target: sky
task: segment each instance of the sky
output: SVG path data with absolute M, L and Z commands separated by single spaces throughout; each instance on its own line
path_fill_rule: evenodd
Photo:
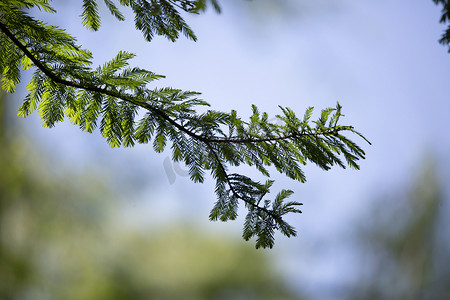
M 278 234 L 273 252 L 289 280 L 295 285 L 305 286 L 316 293 L 321 285 L 324 300 L 330 295 L 326 289 L 352 281 L 351 266 L 352 252 L 340 242 L 352 228 L 355 219 L 370 207 L 369 203 L 395 187 L 407 184 L 427 155 L 434 155 L 438 160 L 443 178 L 449 179 L 450 115 L 450 55 L 445 47 L 437 43 L 445 26 L 439 23 L 440 9 L 430 0 L 381 0 L 377 1 L 323 0 L 265 0 L 251 1 L 232 0 L 223 2 L 221 15 L 209 10 L 204 14 L 186 18 L 197 35 L 198 43 L 182 38 L 175 43 L 157 37 L 150 43 L 144 41 L 140 33 L 135 30 L 131 17 L 125 22 L 116 22 L 104 11 L 103 27 L 96 33 L 89 32 L 80 26 L 80 6 L 74 2 L 54 3 L 61 15 L 45 16 L 49 24 L 59 24 L 78 38 L 79 43 L 93 52 L 95 63 L 100 64 L 112 58 L 120 49 L 138 54 L 132 64 L 167 76 L 154 86 L 168 86 L 201 92 L 203 99 L 210 103 L 213 109 L 227 111 L 234 109 L 242 116 L 249 116 L 252 103 L 273 116 L 279 113 L 278 105 L 290 107 L 301 116 L 308 106 L 314 106 L 317 114 L 323 108 L 335 106 L 337 101 L 343 106 L 343 124 L 352 125 L 372 142 L 371 146 L 356 136 L 351 138 L 366 150 L 366 159 L 361 162 L 361 170 L 335 169 L 325 172 L 312 165 L 304 167 L 308 182 L 303 184 L 286 179 L 274 171 L 275 189 L 288 188 L 294 190 L 293 199 L 303 202 L 303 214 L 289 217 L 289 221 L 298 229 L 299 237 L 288 239 Z M 215 200 L 213 182 L 208 180 L 202 185 L 193 183 L 185 176 L 183 167 L 167 160 L 171 153 L 155 154 L 149 144 L 130 149 L 110 149 L 98 133 L 88 134 L 66 122 L 51 129 L 42 128 L 36 114 L 23 121 L 30 130 L 30 137 L 40 142 L 58 163 L 82 170 L 94 164 L 102 167 L 107 176 L 120 181 L 123 195 L 131 195 L 124 206 L 123 221 L 151 225 L 169 222 L 173 219 L 192 220 L 213 231 L 228 232 L 240 237 L 243 220 L 225 224 L 208 222 L 208 214 Z M 447 200 L 444 206 L 448 210 L 450 205 Z

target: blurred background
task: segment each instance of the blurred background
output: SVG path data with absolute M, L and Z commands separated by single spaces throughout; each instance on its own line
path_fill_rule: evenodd
M 158 155 L 147 144 L 128 149 L 111 149 L 98 133 L 87 134 L 65 121 L 52 129 L 42 128 L 37 114 L 21 120 L 15 113 L 26 93 L 25 87 L 30 74 L 23 74 L 23 83 L 14 95 L 0 95 L 0 299 L 447 299 L 450 294 L 450 157 L 450 103 L 450 54 L 437 41 L 445 28 L 439 21 L 441 9 L 430 0 L 362 1 L 338 0 L 231 0 L 223 2 L 220 16 L 212 10 L 186 19 L 200 39 L 197 43 L 182 38 L 174 44 L 159 37 L 147 44 L 135 29 L 130 14 L 126 22 L 116 22 L 103 7 L 103 25 L 98 33 L 89 32 L 80 26 L 81 3 L 77 1 L 54 2 L 58 15 L 33 12 L 51 25 L 59 25 L 78 38 L 80 44 L 93 52 L 96 65 L 111 59 L 121 49 L 138 54 L 133 64 L 167 76 L 155 85 L 199 91 L 214 109 L 228 111 L 235 109 L 243 116 L 250 115 L 251 103 L 275 117 L 279 105 L 288 106 L 301 115 L 308 106 L 315 106 L 316 112 L 340 102 L 344 112 L 343 124 L 353 125 L 372 142 L 371 146 L 354 137 L 368 154 L 359 171 L 336 169 L 325 172 L 312 165 L 304 167 L 308 182 L 303 184 L 286 179 L 273 171 L 274 191 L 284 188 L 294 189 L 293 199 L 304 203 L 303 214 L 290 216 L 289 221 L 297 228 L 298 236 L 290 239 L 277 234 L 274 250 L 255 250 L 254 243 L 241 240 L 242 218 L 229 223 L 208 222 L 208 214 L 215 200 L 213 180 L 198 185 L 190 182 L 183 165 L 171 163 L 169 151 Z M 243 168 L 247 174 L 258 176 L 252 169 Z

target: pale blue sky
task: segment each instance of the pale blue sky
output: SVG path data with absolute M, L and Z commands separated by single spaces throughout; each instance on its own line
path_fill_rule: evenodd
M 200 40 L 196 43 L 182 38 L 174 44 L 158 37 L 151 43 L 144 42 L 140 33 L 135 31 L 130 17 L 127 23 L 109 23 L 110 17 L 104 19 L 104 27 L 96 34 L 80 29 L 80 20 L 73 12 L 80 13 L 79 4 L 65 3 L 59 10 L 64 14 L 70 11 L 63 19 L 51 18 L 48 22 L 61 24 L 77 37 L 83 46 L 93 51 L 96 63 L 111 59 L 119 49 L 137 53 L 134 64 L 168 76 L 158 84 L 199 91 L 214 109 L 229 111 L 234 108 L 242 115 L 249 115 L 251 103 L 272 115 L 278 114 L 277 104 L 290 107 L 301 115 L 308 106 L 313 106 L 318 110 L 341 102 L 345 116 L 343 122 L 354 126 L 372 142 L 371 147 L 355 136 L 355 140 L 366 150 L 367 159 L 361 162 L 361 171 L 335 169 L 326 173 L 313 166 L 305 167 L 308 183 L 302 184 L 290 181 L 274 173 L 278 188 L 292 188 L 298 200 L 304 202 L 303 214 L 289 218 L 299 231 L 299 237 L 290 240 L 278 235 L 276 255 L 286 254 L 289 259 L 282 263 L 293 282 L 304 283 L 313 289 L 318 286 L 334 286 L 351 279 L 351 274 L 343 274 L 342 269 L 351 269 L 351 252 L 338 242 L 360 212 L 367 208 L 370 201 L 391 188 L 408 182 L 426 153 L 434 153 L 441 161 L 442 171 L 449 179 L 450 121 L 450 54 L 437 41 L 445 27 L 438 23 L 441 11 L 431 0 L 287 1 L 223 1 L 223 12 L 220 16 L 211 11 L 187 19 Z M 162 163 L 168 154 L 155 154 L 150 145 L 124 150 L 111 150 L 97 134 L 89 135 L 66 123 L 50 130 L 39 127 L 37 117 L 26 120 L 33 128 L 33 135 L 47 143 L 48 150 L 67 164 L 81 168 L 95 161 L 112 172 L 123 169 L 125 183 L 141 187 L 139 193 L 131 200 L 124 216 L 145 220 L 151 216 L 159 221 L 167 222 L 165 211 L 177 211 L 177 218 L 201 218 L 203 226 L 210 226 L 212 231 L 230 227 L 239 237 L 242 220 L 231 224 L 214 224 L 207 222 L 208 212 L 215 200 L 211 180 L 203 185 L 191 183 L 188 178 L 178 176 L 174 184 L 170 184 Z M 333 247 L 321 252 L 316 250 L 320 247 Z

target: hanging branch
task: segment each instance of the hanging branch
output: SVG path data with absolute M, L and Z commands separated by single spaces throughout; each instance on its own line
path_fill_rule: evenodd
M 227 168 L 244 164 L 254 166 L 264 176 L 270 176 L 267 166 L 274 166 L 276 170 L 292 179 L 302 182 L 307 181 L 301 167 L 310 161 L 326 171 L 334 165 L 359 169 L 358 160 L 365 157 L 364 150 L 342 134 L 354 133 L 369 142 L 351 126 L 337 124 L 342 116 L 340 107 L 323 109 L 318 120 L 310 122 L 314 108 L 308 108 L 301 120 L 291 109 L 280 106 L 282 114 L 275 116 L 282 124 L 268 122 L 268 113 L 261 113 L 254 104 L 249 121 L 245 122 L 233 111 L 227 113 L 209 110 L 201 114 L 197 113 L 197 106 L 210 106 L 207 102 L 197 98 L 198 93 L 170 88 L 147 88 L 150 83 L 164 77 L 140 68 L 129 68 L 128 61 L 135 55 L 121 50 L 112 60 L 92 70 L 91 53 L 75 45 L 75 39 L 58 28 L 47 25 L 30 17 L 24 12 L 24 8 L 35 6 L 50 12 L 54 12 L 47 1 L 7 1 L 0 4 L 0 70 L 2 74 L 2 87 L 12 93 L 20 79 L 20 69 L 27 70 L 34 66 L 36 70 L 26 89 L 30 91 L 19 111 L 19 115 L 26 116 L 38 109 L 44 126 L 51 127 L 67 117 L 84 131 L 91 132 L 98 127 L 103 136 L 112 147 L 124 146 L 130 147 L 137 143 L 152 143 L 155 152 L 162 152 L 170 141 L 173 161 L 183 161 L 189 169 L 190 178 L 195 182 L 204 182 L 205 171 L 209 170 L 216 183 L 217 200 L 209 216 L 211 220 L 234 220 L 237 216 L 238 202 L 243 202 L 248 210 L 244 225 L 243 237 L 247 240 L 256 235 L 256 247 L 272 247 L 274 243 L 274 231 L 278 230 L 288 237 L 297 235 L 295 229 L 283 220 L 283 216 L 289 213 L 302 213 L 298 208 L 302 203 L 295 201 L 284 202 L 293 192 L 289 190 L 282 190 L 271 200 L 266 199 L 274 180 L 260 183 L 244 175 L 229 172 Z M 195 36 L 176 10 L 176 6 L 188 12 L 194 4 L 197 12 L 206 5 L 206 0 L 198 1 L 130 1 L 119 2 L 131 7 L 136 15 L 136 27 L 143 32 L 146 39 L 150 41 L 154 34 L 164 35 L 170 40 L 175 40 L 180 32 L 195 40 Z M 83 23 L 88 29 L 97 30 L 100 24 L 96 0 L 84 0 L 82 17 Z M 106 4 L 113 15 L 122 20 L 123 16 L 111 0 L 107 0 Z M 143 118 L 136 117 L 143 112 Z

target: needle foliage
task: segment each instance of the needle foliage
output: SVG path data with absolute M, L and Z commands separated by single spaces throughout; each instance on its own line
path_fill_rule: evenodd
M 442 5 L 441 15 L 442 13 L 442 15 L 439 21 L 441 23 L 447 25 L 450 21 L 450 0 L 433 0 L 434 3 L 439 6 Z M 449 52 L 450 54 L 450 24 L 448 24 L 447 28 L 442 35 L 441 39 L 438 41 L 443 45 L 449 45 L 448 53 Z
M 151 143 L 157 153 L 170 146 L 173 160 L 183 162 L 189 169 L 190 178 L 195 182 L 203 182 L 208 171 L 215 180 L 217 199 L 208 218 L 223 221 L 236 219 L 239 203 L 247 208 L 243 231 L 244 240 L 256 238 L 256 247 L 273 247 L 276 230 L 289 237 L 296 235 L 296 230 L 283 218 L 290 213 L 300 213 L 301 202 L 286 200 L 293 194 L 292 190 L 281 190 L 270 200 L 269 193 L 274 180 L 258 181 L 242 174 L 229 171 L 242 164 L 253 166 L 268 179 L 270 166 L 290 178 L 302 182 L 306 181 L 302 167 L 310 161 L 326 171 L 334 165 L 359 169 L 358 160 L 364 158 L 364 151 L 346 136 L 353 133 L 366 140 L 351 126 L 341 124 L 341 105 L 322 110 L 317 120 L 312 121 L 313 107 L 308 108 L 300 117 L 291 109 L 281 106 L 275 122 L 270 122 L 268 114 L 260 111 L 253 104 L 251 117 L 247 121 L 239 117 L 236 111 L 224 112 L 208 109 L 197 112 L 199 107 L 209 106 L 196 92 L 179 90 L 170 87 L 158 88 L 153 83 L 163 77 L 145 69 L 129 66 L 129 61 L 135 55 L 122 50 L 111 60 L 98 67 L 92 66 L 92 53 L 77 45 L 75 38 L 60 28 L 46 24 L 26 12 L 33 7 L 49 13 L 57 13 L 48 0 L 2 0 L 0 4 L 0 66 L 2 89 L 13 93 L 20 80 L 21 70 L 32 70 L 33 74 L 27 86 L 28 92 L 17 114 L 24 117 L 37 110 L 45 127 L 51 127 L 67 118 L 85 132 L 99 130 L 111 147 L 131 147 L 138 143 Z M 174 42 L 181 35 L 193 40 L 198 39 L 181 14 L 201 13 L 209 6 L 220 12 L 217 0 L 118 0 L 103 0 L 104 4 L 119 21 L 125 18 L 118 7 L 127 6 L 134 12 L 136 28 L 142 32 L 145 39 L 150 42 L 155 35 L 161 35 Z M 89 30 L 97 31 L 101 24 L 98 7 L 101 1 L 83 0 L 81 22 Z

